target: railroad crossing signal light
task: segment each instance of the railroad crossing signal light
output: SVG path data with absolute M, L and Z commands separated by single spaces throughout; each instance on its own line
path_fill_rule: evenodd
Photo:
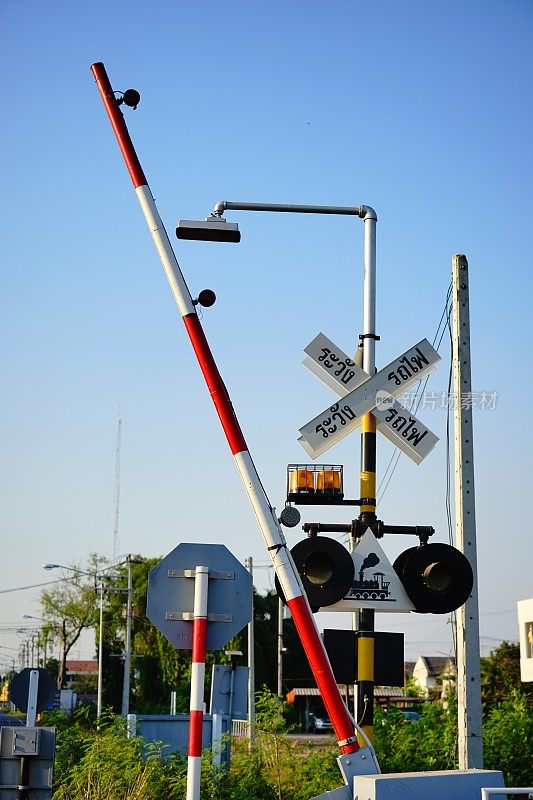
M 344 496 L 343 483 L 343 465 L 319 464 L 289 464 L 287 468 L 287 502 L 293 502 L 299 504 L 342 504 Z
M 318 536 L 312 536 L 297 543 L 290 551 L 312 610 L 316 612 L 319 608 L 331 605 L 341 600 L 346 594 L 350 588 L 354 579 L 354 565 L 352 557 L 346 548 L 335 540 L 328 537 Z M 275 583 L 278 596 L 285 602 L 277 577 Z
M 471 592 L 473 584 L 473 573 L 469 561 L 458 549 L 444 543 L 433 543 L 410 548 L 398 556 L 393 566 L 416 613 L 445 614 L 457 609 L 466 601 Z M 351 588 L 357 584 L 353 557 L 346 547 L 329 537 L 315 535 L 298 542 L 290 551 L 312 611 L 336 604 L 348 595 Z M 285 602 L 277 577 L 275 581 L 277 594 Z M 368 600 L 368 595 L 362 594 L 363 599 Z
M 441 543 L 432 543 L 408 549 L 398 556 L 393 566 L 417 612 L 443 614 L 457 609 L 469 598 L 473 584 L 473 573 L 468 559 L 457 549 L 449 545 Z

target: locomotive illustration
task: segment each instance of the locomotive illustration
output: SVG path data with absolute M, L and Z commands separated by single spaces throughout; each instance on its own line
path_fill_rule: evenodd
M 364 580 L 364 571 L 378 564 L 380 560 L 376 553 L 369 553 L 362 563 L 359 572 L 359 580 L 354 580 L 347 596 L 350 598 L 366 600 L 385 599 L 390 595 L 389 586 L 391 581 L 384 581 L 385 574 L 381 572 L 374 572 L 371 579 Z

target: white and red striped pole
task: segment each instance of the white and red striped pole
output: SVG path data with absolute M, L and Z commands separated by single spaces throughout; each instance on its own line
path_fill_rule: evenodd
M 335 680 L 332 669 L 280 526 L 255 468 L 226 389 L 212 355 L 195 309 L 194 304 L 159 214 L 127 129 L 124 119 L 103 64 L 95 63 L 91 68 L 159 256 L 219 417 L 251 504 L 253 508 L 267 548 L 320 693 L 336 734 L 341 752 L 347 754 L 356 752 L 359 747 L 354 731 L 354 723 L 343 701 Z
M 208 566 L 196 566 L 195 573 L 195 579 L 193 621 L 193 636 L 191 678 L 187 779 L 186 800 L 199 800 L 200 796 L 204 695 L 208 592 Z

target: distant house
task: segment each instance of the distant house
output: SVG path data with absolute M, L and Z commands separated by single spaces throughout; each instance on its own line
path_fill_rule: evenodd
M 94 660 L 66 660 L 67 683 L 76 680 L 83 676 L 97 676 L 98 672 L 98 661 Z
M 89 700 L 96 701 L 98 670 L 98 661 L 94 660 L 66 660 L 66 679 L 65 688 L 72 689 L 78 694 L 78 700 Z
M 286 694 L 286 702 L 293 707 L 295 717 L 300 725 L 303 732 L 311 729 L 310 718 L 313 714 L 318 715 L 326 715 L 325 708 L 318 688 L 314 687 L 301 688 L 295 687 Z M 374 699 L 375 705 L 387 706 L 392 705 L 403 708 L 407 707 L 408 702 L 413 702 L 413 698 L 403 696 L 403 689 L 392 687 L 386 687 L 374 686 Z M 337 685 L 349 708 L 353 711 L 353 686 Z
M 450 686 L 455 684 L 456 672 L 456 665 L 454 657 L 438 656 L 424 656 L 420 655 L 413 668 L 412 676 L 414 680 L 418 685 L 423 693 L 428 697 L 437 695 L 441 698 L 446 695 Z
M 522 682 L 529 682 L 533 681 L 533 598 L 518 601 L 517 605 L 518 613 L 518 620 L 520 635 L 520 660 L 521 678 Z

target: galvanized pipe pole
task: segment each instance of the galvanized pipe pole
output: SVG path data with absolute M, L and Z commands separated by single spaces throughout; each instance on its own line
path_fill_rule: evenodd
M 482 715 L 480 684 L 480 657 L 475 502 L 471 367 L 468 263 L 465 255 L 459 254 L 452 257 L 453 335 L 455 459 L 455 514 L 456 544 L 469 561 L 474 577 L 473 587 L 467 602 L 457 610 L 457 683 L 458 705 L 458 751 L 460 769 L 483 768 Z
M 357 648 L 358 660 L 357 683 L 357 705 L 354 704 L 357 722 L 371 741 L 373 737 L 374 695 L 374 645 L 375 611 L 371 609 L 361 609 L 358 614 L 357 626 L 358 630 Z M 368 375 L 373 376 L 375 372 L 376 310 L 376 227 L 377 217 L 375 212 L 367 212 L 364 218 L 365 229 L 363 311 L 363 368 Z M 373 413 L 366 413 L 362 419 L 361 430 L 360 497 L 362 501 L 360 508 L 360 520 L 370 525 L 376 520 L 376 421 Z
M 123 680 L 122 707 L 121 713 L 123 717 L 127 717 L 129 710 L 130 680 L 131 670 L 131 639 L 132 617 L 132 557 L 130 553 L 126 558 L 128 574 L 127 591 L 126 632 L 125 645 L 124 675 Z
M 376 316 L 376 235 L 377 215 L 373 208 L 363 205 L 352 207 L 261 203 L 221 200 L 216 203 L 212 213 L 212 217 L 221 217 L 225 210 L 358 216 L 364 220 L 364 276 L 363 299 L 363 333 L 361 337 L 363 348 L 362 367 L 370 376 L 375 373 Z M 374 643 L 375 613 L 373 609 L 363 609 L 352 615 L 352 626 L 360 632 L 357 641 L 357 657 L 358 665 L 357 684 L 354 688 L 354 714 L 366 737 L 371 741 L 373 734 L 374 699 Z M 360 505 L 360 519 L 370 525 L 376 520 L 376 420 L 371 412 L 362 417 L 361 433 L 360 497 L 368 501 Z M 278 694 L 281 694 L 281 651 L 279 627 L 278 622 Z M 364 738 L 360 735 L 359 743 L 364 744 Z
M 102 695 L 103 673 L 103 603 L 104 593 L 103 576 L 100 576 L 99 618 L 99 632 L 98 655 L 98 671 L 97 694 L 97 719 L 100 720 L 102 709 Z
M 254 649 L 255 649 L 254 624 L 254 608 L 252 608 L 252 617 L 247 627 L 248 641 L 248 667 L 249 671 L 248 678 L 248 733 L 249 747 L 253 744 L 255 737 L 255 657 Z M 253 560 L 251 556 L 245 559 L 245 566 L 252 577 L 252 592 L 253 590 Z
M 277 634 L 277 692 L 278 696 L 282 696 L 283 690 L 282 682 L 283 674 L 283 664 L 282 660 L 283 652 L 283 631 L 284 605 L 282 599 L 278 597 L 278 614 L 277 621 L 278 619 Z

